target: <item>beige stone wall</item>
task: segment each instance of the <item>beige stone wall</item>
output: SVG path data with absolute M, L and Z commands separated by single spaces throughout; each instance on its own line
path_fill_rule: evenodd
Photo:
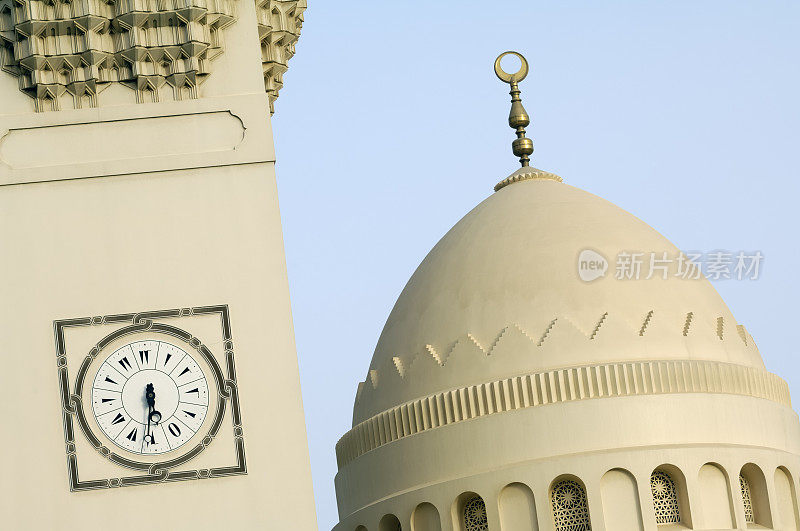
M 6 422 L 0 447 L 5 458 L 0 483 L 0 511 L 3 529 L 103 530 L 108 529 L 316 529 L 316 523 L 275 180 L 269 97 L 264 88 L 261 41 L 256 3 L 238 2 L 237 20 L 225 30 L 225 53 L 208 63 L 211 70 L 197 99 L 138 103 L 128 97 L 129 86 L 107 87 L 97 107 L 38 112 L 10 72 L 0 72 L 0 312 L 0 337 L 5 365 L 0 373 L 0 410 Z M 219 367 L 218 376 L 209 362 L 201 366 L 212 388 L 220 424 L 207 421 L 185 447 L 200 450 L 179 465 L 162 464 L 183 450 L 153 458 L 127 454 L 99 432 L 96 443 L 89 435 L 95 422 L 87 417 L 85 432 L 76 403 L 90 414 L 91 395 L 79 392 L 77 376 L 85 365 L 90 375 L 120 340 L 104 345 L 104 336 L 137 323 L 145 326 L 125 339 L 169 338 L 199 356 L 203 348 Z M 144 470 L 112 459 L 109 453 L 148 463 Z M 179 328 L 188 338 L 157 330 Z

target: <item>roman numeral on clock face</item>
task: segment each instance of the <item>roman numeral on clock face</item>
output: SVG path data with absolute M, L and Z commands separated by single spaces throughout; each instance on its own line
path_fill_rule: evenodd
M 141 350 L 143 351 L 139 351 L 139 354 L 142 364 L 146 364 L 149 363 L 149 350 Z
M 128 434 L 126 438 L 134 443 L 137 439 L 138 428 L 134 427 Z
M 124 370 L 128 371 L 132 369 L 132 365 L 130 361 L 129 361 L 127 357 L 125 357 L 120 360 L 119 361 L 120 366 L 121 365 Z
M 118 424 L 125 421 L 126 417 L 123 415 L 119 413 L 117 413 L 117 414 L 111 423 L 112 425 L 117 424 Z

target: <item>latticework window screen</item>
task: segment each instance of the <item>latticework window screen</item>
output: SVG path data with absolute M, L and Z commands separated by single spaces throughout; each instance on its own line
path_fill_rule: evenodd
M 739 480 L 745 515 L 745 521 L 748 523 L 755 523 L 755 520 L 751 495 L 750 486 L 746 478 L 741 473 L 739 476 Z
M 651 478 L 651 488 L 657 524 L 663 524 L 680 523 L 681 519 L 677 488 L 675 483 L 671 476 L 667 473 L 659 470 L 652 473 Z
M 573 480 L 564 480 L 553 486 L 551 493 L 551 500 L 554 522 L 556 531 L 591 531 L 591 526 L 586 494 L 582 485 Z
M 483 500 L 480 496 L 474 496 L 465 503 L 463 514 L 465 531 L 488 531 L 488 523 L 485 504 Z

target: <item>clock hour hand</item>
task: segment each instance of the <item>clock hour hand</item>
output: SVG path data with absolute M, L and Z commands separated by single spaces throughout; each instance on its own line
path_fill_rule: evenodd
M 148 384 L 146 387 L 146 398 L 149 409 L 148 417 L 148 421 L 152 421 L 153 423 L 158 424 L 162 417 L 161 413 L 155 409 L 155 393 L 153 384 Z
M 155 403 L 155 396 L 154 385 L 151 383 L 147 384 L 145 389 L 146 393 L 145 398 L 146 398 L 146 402 L 150 410 L 153 410 Z

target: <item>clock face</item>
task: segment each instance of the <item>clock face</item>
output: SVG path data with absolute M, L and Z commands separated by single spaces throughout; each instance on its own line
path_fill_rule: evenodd
M 193 437 L 201 427 L 208 411 L 209 403 L 209 389 L 205 373 L 194 357 L 178 346 L 159 340 L 146 340 L 129 343 L 116 350 L 103 362 L 95 376 L 91 391 L 92 410 L 97 424 L 107 437 L 120 447 L 135 454 L 158 455 L 178 449 Z

